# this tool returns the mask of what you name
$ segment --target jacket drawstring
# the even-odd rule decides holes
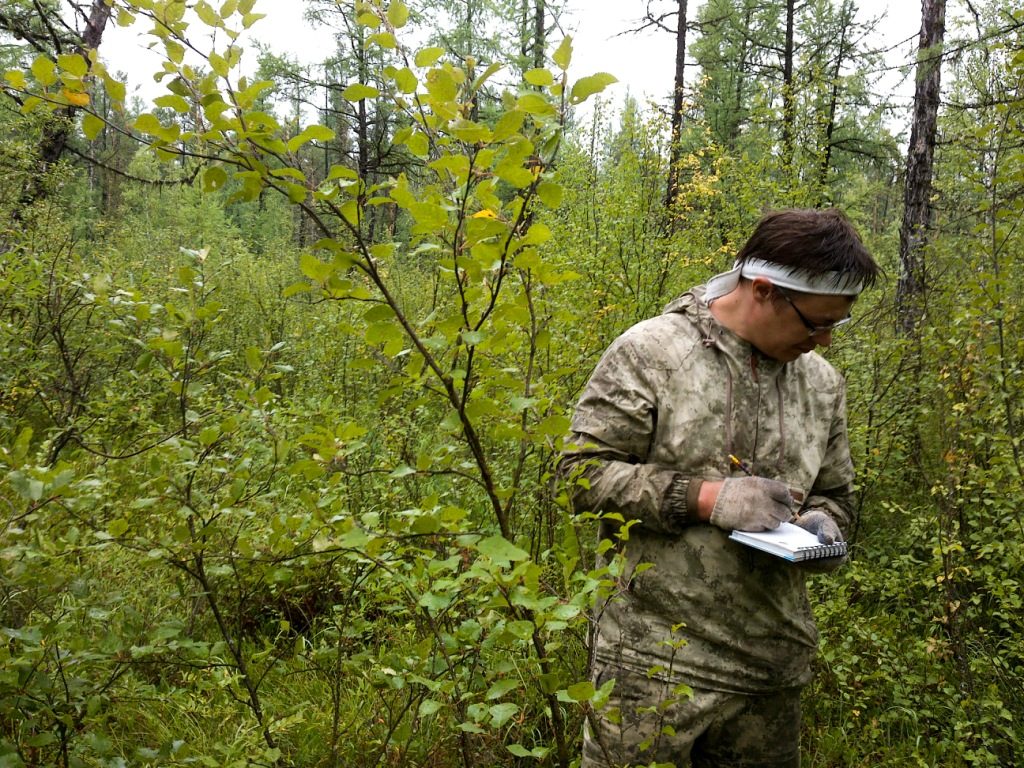
[[[777,472],[781,477],[785,467],[786,445],[786,434],[784,414],[784,400],[781,381],[782,375],[782,371],[774,377],[778,404],[778,423],[779,445],[777,464]]]

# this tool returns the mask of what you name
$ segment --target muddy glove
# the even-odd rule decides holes
[[[793,523],[816,535],[821,544],[830,544],[843,540],[842,534],[837,524],[832,517],[825,512],[818,509],[810,509],[800,514]],[[801,563],[801,567],[808,572],[817,573],[825,573],[833,571],[844,563],[848,557],[844,556],[812,560]]]
[[[830,544],[843,541],[843,536],[837,524],[830,515],[823,511],[816,509],[812,509],[800,514],[793,523],[817,536],[819,542],[823,544]]]
[[[710,523],[722,529],[753,531],[772,530],[792,517],[794,501],[787,486],[783,482],[755,476],[724,479],[710,517]]]

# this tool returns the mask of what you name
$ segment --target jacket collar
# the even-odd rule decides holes
[[[668,303],[664,309],[663,314],[681,314],[689,318],[700,331],[703,347],[718,349],[737,362],[747,365],[752,358],[757,359],[758,372],[774,375],[787,364],[766,356],[751,344],[724,326],[713,316],[704,300],[706,286],[700,284]]]

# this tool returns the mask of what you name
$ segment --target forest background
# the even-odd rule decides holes
[[[577,753],[582,720],[608,696],[586,681],[587,606],[619,588],[619,563],[593,570],[594,522],[571,517],[553,471],[575,398],[604,347],[625,328],[724,266],[766,208],[841,205],[887,270],[887,280],[857,303],[856,319],[826,354],[849,380],[851,440],[860,480],[860,520],[847,567],[809,582],[823,644],[805,706],[804,761],[808,766],[1015,766],[1024,745],[1021,402],[1024,346],[1020,331],[1024,131],[1024,7],[1019,1],[963,3],[946,33],[944,0],[924,0],[910,136],[894,133],[893,104],[872,92],[885,65],[848,0],[717,0],[636,4],[677,41],[673,104],[606,104],[607,73],[568,77],[573,44],[559,32],[560,5],[550,0],[309,2],[312,22],[335,29],[337,48],[318,66],[301,66],[263,50],[255,73],[241,74],[243,31],[261,23],[253,0],[11,0],[0,7],[0,356],[0,537],[0,766],[570,766]],[[129,100],[124,75],[105,66],[104,31],[142,20],[162,58],[154,105]]]

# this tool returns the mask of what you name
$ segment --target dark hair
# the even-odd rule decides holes
[[[794,271],[805,271],[815,274],[834,272],[857,279],[866,287],[873,285],[880,272],[880,268],[862,243],[860,235],[840,209],[826,209],[786,209],[769,213],[764,216],[737,255],[738,263],[755,258],[789,267]]]

